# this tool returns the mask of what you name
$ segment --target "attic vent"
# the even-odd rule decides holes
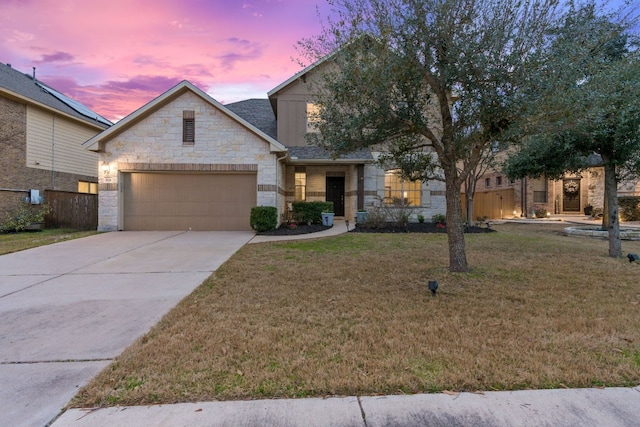
[[[183,145],[193,145],[195,142],[195,111],[191,110],[183,110]]]

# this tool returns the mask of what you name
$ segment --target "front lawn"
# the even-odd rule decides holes
[[[497,233],[466,235],[471,274],[449,274],[445,234],[381,234],[353,233],[324,239],[247,245],[84,388],[71,404],[75,406],[132,405],[232,399],[416,393],[425,392],[607,386],[634,386],[640,384],[640,264],[607,257],[607,241],[558,235],[564,224],[496,225]],[[625,252],[640,252],[640,242],[622,242]],[[437,280],[440,286],[434,298],[427,289],[427,280]]]
[[[47,229],[40,231],[28,231],[13,233],[0,233],[0,255],[2,255],[27,249],[50,244],[73,239],[89,236],[97,233],[97,231],[82,231],[70,229]]]

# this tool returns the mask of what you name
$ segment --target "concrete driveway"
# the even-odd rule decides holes
[[[23,426],[44,426],[57,416],[62,408],[76,393],[85,384],[136,339],[148,331],[165,314],[254,236],[253,232],[112,232],[0,256],[0,425]]]

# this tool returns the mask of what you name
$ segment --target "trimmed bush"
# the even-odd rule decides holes
[[[294,215],[301,218],[301,223],[306,223],[310,222],[316,224],[322,223],[321,214],[323,212],[333,212],[333,202],[311,201],[313,202],[297,201],[292,203],[292,210]]]
[[[625,196],[618,199],[619,206],[620,216],[624,221],[640,221],[640,197],[636,196]]]
[[[275,207],[267,206],[258,206],[251,209],[250,222],[251,227],[258,232],[262,232],[274,230],[278,227],[277,209]]]

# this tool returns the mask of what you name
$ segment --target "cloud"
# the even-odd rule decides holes
[[[66,52],[59,51],[52,54],[45,54],[41,55],[41,59],[33,62],[37,64],[42,64],[60,62],[70,62],[74,60],[74,56]]]
[[[232,45],[223,53],[215,56],[215,58],[222,60],[221,67],[226,71],[232,70],[239,62],[252,61],[257,59],[263,56],[263,46],[257,42],[252,42],[246,39],[231,37],[222,41]]]

